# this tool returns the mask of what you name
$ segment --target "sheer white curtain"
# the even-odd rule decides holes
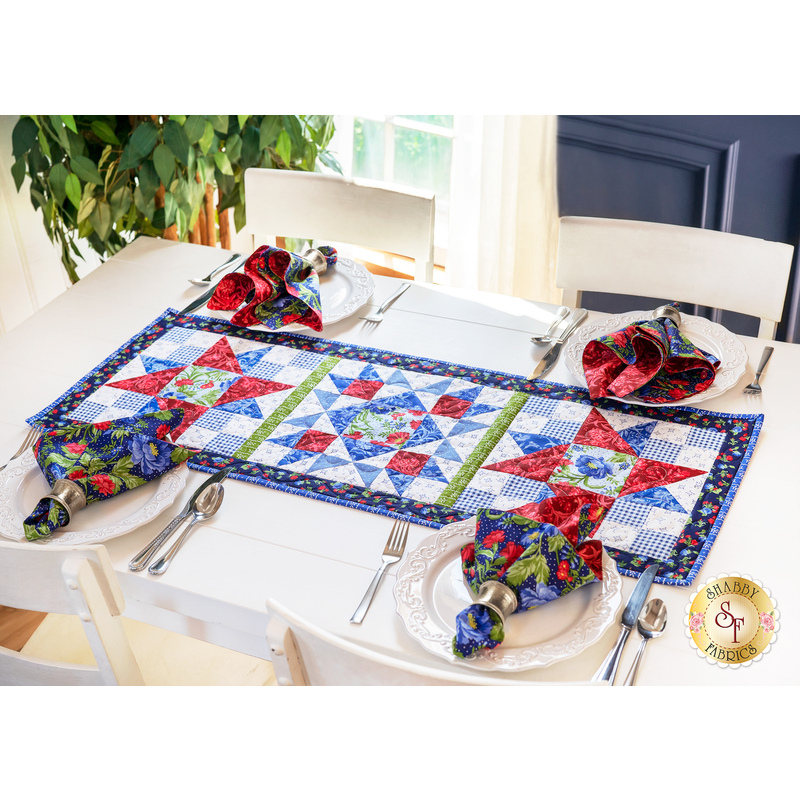
[[[555,283],[558,230],[558,212],[556,186],[556,146],[557,118],[553,116],[455,116],[451,184],[449,235],[446,280],[449,285],[490,291],[543,302],[559,303],[561,294]]]

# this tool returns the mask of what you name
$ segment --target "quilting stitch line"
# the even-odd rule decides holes
[[[501,413],[489,428],[484,436],[456,474],[446,489],[435,502],[439,506],[452,507],[501,438],[530,396],[521,392],[514,392],[510,400]]]
[[[334,356],[330,356],[323,360],[318,366],[254,432],[252,436],[235,452],[233,457],[238,459],[247,460],[287,416],[296,409],[311,391],[338,363],[340,359]]]

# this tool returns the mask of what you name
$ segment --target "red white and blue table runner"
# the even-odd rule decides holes
[[[584,389],[296,334],[258,331],[198,315],[184,315],[169,309],[29,422],[54,427],[70,422],[95,423],[171,408],[185,409],[184,422],[173,437],[176,443],[198,451],[189,461],[192,468],[210,472],[236,462],[233,478],[434,527],[471,517],[480,508],[508,510],[558,495],[579,495],[607,510],[596,534],[623,574],[638,576],[649,564],[660,564],[658,582],[689,586],[709,552],[752,454],[764,416],[736,415],[679,407],[641,407],[603,399],[592,401]]]

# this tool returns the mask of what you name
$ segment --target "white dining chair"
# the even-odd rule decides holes
[[[560,219],[556,285],[563,290],[562,304],[579,308],[583,290],[678,300],[754,316],[760,319],[759,337],[773,339],[782,316],[794,248],[787,244],[705,229],[639,221],[567,216]]]
[[[0,605],[49,613],[19,653],[0,646],[0,685],[187,685],[275,685],[271,663],[123,617],[125,601],[106,549],[102,545],[84,546],[48,546],[0,541]]]
[[[287,170],[250,168],[245,173],[245,190],[247,214],[247,230],[255,236],[279,236],[345,243],[413,258],[415,262],[415,280],[433,282],[433,240],[435,209],[435,198],[433,192],[355,178]]]
[[[499,677],[472,670],[446,670],[409,660],[402,660],[352,642],[330,633],[303,619],[272,598],[266,604],[270,614],[267,636],[278,686],[401,686],[410,685],[443,686],[516,686],[524,685],[551,686],[607,686],[609,682],[535,682]]]

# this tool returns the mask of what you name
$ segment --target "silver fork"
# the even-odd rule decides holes
[[[393,527],[382,556],[382,564],[369,586],[361,602],[350,620],[351,623],[360,624],[366,615],[379,584],[388,566],[399,561],[402,557],[406,543],[410,523],[397,520]]]
[[[774,350],[774,348],[770,346],[765,347],[759,364],[756,373],[754,381],[744,388],[743,392],[746,394],[757,395],[762,393],[762,389],[759,383],[759,380],[766,365]]]
[[[409,283],[405,283],[400,287],[389,297],[385,300],[383,304],[379,307],[378,311],[365,317],[361,317],[360,319],[375,323],[379,323],[383,320],[384,314],[389,305],[401,296],[409,288],[410,284]]]
[[[11,461],[21,456],[24,452],[35,444],[42,435],[43,429],[41,426],[33,426],[28,432],[22,445],[18,451],[10,458],[8,462],[0,467],[0,471],[5,469]]]

